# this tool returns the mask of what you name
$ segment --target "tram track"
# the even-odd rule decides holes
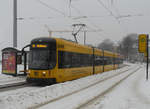
[[[115,87],[121,83],[130,76],[134,74],[134,73],[140,69],[141,68],[138,68],[136,69],[132,72],[126,76],[122,79],[120,80],[116,83],[103,92],[99,94],[95,97],[82,104],[75,108],[78,109],[87,109],[87,107],[93,104],[99,99],[108,93],[112,91]]]
[[[87,89],[93,86],[108,80],[116,76],[123,74],[123,73],[133,69],[134,68],[129,68],[129,69],[122,71],[116,74],[110,76],[98,81],[83,88],[72,92],[67,94],[63,96],[58,97],[54,99],[48,101],[37,105],[35,106],[30,107],[27,109],[32,109],[39,108],[50,103],[57,102],[57,101],[69,96],[70,96],[79,92]]]
[[[14,83],[2,85],[0,85],[0,92],[3,92],[17,89],[26,87],[31,86],[34,84],[30,84],[26,82],[17,82],[19,83]]]
[[[26,81],[26,77],[25,76],[23,77],[16,77],[8,76],[0,75],[0,87],[2,85],[15,83],[22,82]],[[1,76],[2,76],[2,77],[1,78]]]

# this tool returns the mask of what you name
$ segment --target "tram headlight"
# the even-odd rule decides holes
[[[46,72],[42,72],[43,74],[44,77],[46,74]]]
[[[46,72],[43,72],[43,74],[46,74]]]

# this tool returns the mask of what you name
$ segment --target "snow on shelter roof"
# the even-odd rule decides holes
[[[0,51],[5,52],[11,51],[16,52],[20,52],[22,51],[18,49],[13,47],[8,47],[3,49]]]

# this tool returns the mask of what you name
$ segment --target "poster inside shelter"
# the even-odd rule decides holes
[[[15,74],[16,74],[16,53],[12,52],[6,52],[2,54],[2,73]]]

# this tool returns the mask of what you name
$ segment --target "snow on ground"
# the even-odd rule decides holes
[[[19,107],[21,108],[18,108],[19,109],[23,109],[22,106],[23,108],[22,104],[24,104],[23,101],[24,100],[20,101],[20,100],[21,99],[24,99],[25,96],[28,91],[32,91],[40,89],[42,87],[31,86],[27,87],[14,90],[7,91],[5,92],[1,92],[0,95],[0,109],[17,109],[18,106],[16,105],[21,105]],[[19,96],[20,98],[20,99],[17,99],[10,97],[13,95],[15,98],[15,94],[17,97],[17,95],[21,95]],[[4,99],[8,102],[2,101],[2,98],[3,99],[4,101]],[[33,102],[31,101],[25,101],[28,102]],[[32,93],[30,96],[32,97]],[[3,98],[1,97],[5,97]],[[17,103],[18,102],[20,103]]]
[[[15,77],[11,75],[2,74],[1,72],[2,68],[1,67],[1,63],[0,66],[0,85],[8,84],[20,82],[24,82],[26,78],[25,76],[21,76]]]
[[[0,85],[2,85],[14,83],[22,82],[26,81],[26,77],[25,76],[21,76],[15,77],[11,75],[0,74]]]
[[[66,106],[69,109],[75,109],[79,107],[77,106],[79,106],[86,103],[87,102],[100,94],[101,94],[106,91],[111,87],[119,82],[121,81],[119,80],[121,80],[132,72],[136,70],[139,67],[135,67],[135,68],[131,70],[126,72],[127,73],[123,73],[120,75],[118,75],[108,80],[104,81],[92,86],[93,87],[90,87],[87,89],[81,91],[72,95],[59,100],[57,102],[53,102],[49,104],[45,105],[39,108],[42,109],[47,109],[51,107],[55,107],[55,109],[66,109]]]
[[[6,109],[25,109],[36,105],[39,104],[52,100],[59,97],[67,94],[78,90],[88,86],[91,84],[96,83],[96,82],[105,78],[113,75],[119,72],[123,71],[132,67],[136,67],[138,65],[132,65],[131,67],[129,66],[124,67],[124,68],[112,71],[107,72],[100,74],[90,76],[76,80],[72,81],[70,81],[62,83],[49,86],[38,89],[33,90],[25,92],[19,92],[17,91],[13,93],[8,95],[9,94],[0,95],[0,104],[1,108]],[[54,106],[53,108],[55,108]]]
[[[120,84],[114,89],[109,93],[104,96],[92,106],[89,106],[91,107],[86,109],[150,109],[150,80],[148,81],[146,81],[145,76],[145,67],[143,68],[134,74],[130,76],[130,77]]]

